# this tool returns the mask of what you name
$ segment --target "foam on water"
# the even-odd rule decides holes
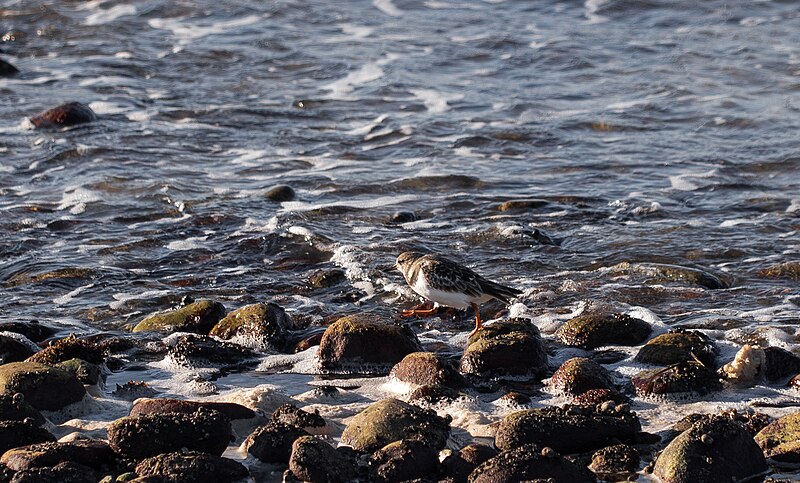
[[[84,24],[92,26],[105,24],[116,20],[122,17],[134,15],[137,13],[137,8],[133,5],[117,5],[108,9],[102,10],[89,15]]]

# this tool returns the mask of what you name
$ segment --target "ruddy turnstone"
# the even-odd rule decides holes
[[[402,316],[423,315],[431,315],[439,305],[459,309],[464,309],[471,306],[475,311],[476,325],[470,336],[483,327],[477,305],[494,298],[508,304],[510,300],[521,293],[522,291],[487,280],[468,268],[438,255],[408,251],[399,255],[396,261],[396,266],[402,273],[409,286],[418,294],[435,303],[434,308],[426,310],[405,309]]]

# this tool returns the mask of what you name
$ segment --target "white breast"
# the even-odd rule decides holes
[[[471,303],[479,304],[487,301],[493,297],[484,294],[478,297],[472,297],[465,293],[445,291],[440,290],[430,287],[425,278],[419,275],[416,282],[411,288],[417,293],[423,297],[434,302],[438,305],[460,309],[464,309],[470,307]]]

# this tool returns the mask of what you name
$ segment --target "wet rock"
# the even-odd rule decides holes
[[[297,427],[278,422],[271,422],[266,425],[256,428],[246,439],[244,443],[244,448],[249,454],[263,462],[280,464],[287,465],[292,452],[292,446],[295,440],[302,436],[309,436],[306,431]]]
[[[514,483],[524,481],[549,481],[579,483],[596,481],[588,471],[567,460],[550,448],[527,444],[520,447],[501,453],[478,466],[469,476],[469,483]]]
[[[404,211],[400,211],[393,213],[389,219],[389,222],[392,223],[399,224],[412,222],[417,220],[418,218],[416,214],[412,212]]]
[[[522,320],[510,320],[495,323],[488,325],[470,337],[468,345],[461,359],[461,369],[462,373],[483,377],[527,376],[539,378],[547,372],[547,355],[544,349],[538,329],[528,321]]]
[[[270,420],[273,422],[296,427],[304,430],[310,433],[325,427],[327,422],[319,415],[319,412],[311,413],[303,410],[292,404],[284,404],[277,408],[273,413]]]
[[[777,347],[767,347],[763,349],[765,357],[763,376],[768,381],[773,382],[783,380],[800,371],[800,357],[784,349]]]
[[[761,450],[742,424],[725,417],[714,417],[699,421],[672,441],[658,457],[652,473],[664,483],[698,483],[732,481],[743,481],[765,472],[768,468]]]
[[[14,394],[10,393],[0,394],[0,421],[23,421],[29,418],[37,425],[43,425],[45,420],[41,413],[27,402],[23,394],[19,393]]]
[[[699,363],[693,361],[676,364],[661,369],[645,370],[632,377],[631,381],[638,396],[645,398],[659,397],[688,398],[702,396],[722,389],[722,385],[716,372]]]
[[[302,436],[293,441],[291,455],[289,461],[289,468],[296,479],[315,483],[343,483],[355,480],[358,474],[356,462],[321,439],[313,436]]]
[[[217,411],[226,417],[231,420],[242,419],[249,419],[255,417],[256,413],[251,409],[236,403],[205,401],[193,401],[164,398],[156,398],[154,399],[142,398],[136,400],[130,412],[130,416],[139,416],[153,414],[165,414],[172,413],[193,414],[202,409]]]
[[[447,360],[429,352],[414,352],[406,356],[391,369],[390,376],[404,382],[421,386],[426,385],[443,385],[454,388],[464,387],[466,383],[455,367]]]
[[[37,128],[41,129],[67,127],[95,121],[97,118],[91,108],[84,104],[77,102],[69,102],[48,110],[43,111],[36,115],[30,118],[30,122]]]
[[[70,462],[62,462],[50,468],[34,468],[17,472],[10,481],[13,483],[96,483],[98,479],[97,475],[92,469],[78,463]]]
[[[75,358],[56,364],[54,367],[61,369],[75,376],[82,384],[91,385],[99,384],[98,383],[101,377],[101,368],[95,364],[90,363],[81,359]]]
[[[735,409],[726,409],[717,414],[700,414],[696,413],[686,416],[675,423],[669,432],[665,435],[665,439],[670,440],[687,430],[691,429],[694,424],[702,420],[708,420],[717,417],[725,417],[742,424],[751,436],[755,436],[760,431],[771,423],[774,420],[770,416],[750,410],[746,411],[738,411]]]
[[[635,358],[637,362],[660,365],[668,365],[692,360],[696,358],[705,365],[709,367],[714,366],[716,349],[712,341],[706,336],[700,332],[677,329],[658,336],[650,340],[640,349]]]
[[[614,364],[620,362],[628,357],[628,354],[622,351],[608,349],[610,350],[606,350],[594,351],[588,357],[599,364],[607,365],[605,364]]]
[[[5,452],[10,449],[42,442],[55,441],[55,437],[48,431],[41,427],[32,420],[20,421],[9,420],[11,421],[0,421],[0,454]]]
[[[392,398],[376,402],[352,418],[347,425],[341,437],[341,443],[359,451],[372,452],[392,442],[404,439],[415,439],[423,442],[435,449],[443,448],[449,433],[449,420],[438,416],[434,411],[422,409]]]
[[[95,364],[99,364],[103,363],[106,355],[104,350],[94,343],[72,335],[51,343],[44,349],[31,356],[28,360],[32,362],[36,362],[48,365],[54,365],[58,363],[77,358]]]
[[[498,451],[489,446],[473,443],[462,448],[458,451],[447,457],[442,463],[443,474],[457,482],[466,482],[469,474],[473,472],[476,467],[488,460],[498,455]]]
[[[217,323],[208,334],[226,340],[238,336],[255,341],[260,345],[266,344],[280,350],[286,342],[286,332],[293,327],[293,322],[282,307],[273,303],[258,303],[242,307],[230,313]]]
[[[157,391],[151,387],[144,381],[135,381],[131,380],[122,385],[116,384],[115,390],[111,393],[117,398],[129,401],[133,401],[140,398],[148,398],[156,395]]]
[[[572,318],[559,328],[556,334],[565,345],[582,348],[587,350],[609,345],[623,345],[628,346],[637,345],[645,341],[653,330],[648,323],[640,319],[632,317],[626,314],[618,313],[609,314],[605,313],[587,314]]]
[[[452,401],[465,395],[458,391],[449,387],[440,385],[425,385],[415,389],[408,395],[409,402],[431,404],[436,404],[445,401]]]
[[[29,404],[39,410],[58,410],[68,405],[82,400],[86,393],[82,384],[72,375],[62,370],[37,363],[28,361],[5,364],[0,367],[0,393],[21,393]]]
[[[609,372],[603,367],[597,363],[587,358],[576,357],[565,361],[553,375],[550,380],[549,385],[558,392],[574,396],[577,396],[591,389],[605,389],[610,390],[615,388]]]
[[[225,308],[221,303],[209,300],[199,300],[176,309],[172,309],[154,314],[145,318],[134,327],[133,332],[148,331],[157,331],[168,332],[172,331],[189,332],[200,334],[207,334],[220,320],[226,313]]]
[[[247,367],[257,364],[257,353],[250,349],[236,344],[217,340],[212,337],[190,334],[176,336],[168,350],[169,356],[177,363],[187,367]]]
[[[0,323],[0,331],[12,332],[20,334],[24,336],[28,339],[35,342],[40,342],[53,336],[56,332],[56,330],[40,323],[36,320],[32,320],[29,322],[8,322]]]
[[[798,281],[800,280],[800,261],[790,261],[776,264],[761,270],[757,273],[760,277],[769,278],[774,278]]]
[[[0,364],[23,361],[34,354],[34,350],[30,347],[14,337],[0,334]]]
[[[527,211],[545,207],[551,204],[547,200],[539,199],[524,199],[520,200],[512,200],[506,201],[497,206],[497,210],[502,212],[511,211]]]
[[[15,471],[20,471],[32,468],[45,467],[51,467],[63,462],[74,462],[94,469],[101,470],[116,464],[116,457],[106,441],[96,440],[77,440],[70,442],[48,442],[15,448],[7,451],[0,458],[0,462]]]
[[[318,351],[318,357],[323,370],[335,370],[349,368],[363,370],[363,365],[368,364],[376,369],[388,371],[389,367],[403,359],[407,354],[421,350],[419,342],[409,327],[373,321],[366,316],[348,316],[339,319],[328,327],[323,335]]]
[[[277,202],[282,202],[291,201],[296,198],[296,194],[295,190],[291,187],[287,185],[277,185],[267,190],[264,195],[268,199]]]
[[[418,440],[400,440],[388,444],[374,453],[370,461],[373,475],[380,481],[386,481],[390,482],[414,480],[435,474],[438,466],[438,452]]]
[[[0,60],[0,77],[10,77],[15,75],[20,72],[16,67],[9,63],[1,59]]]
[[[755,436],[755,440],[763,451],[765,456],[779,463],[786,463],[795,464],[800,463],[800,412],[796,412],[782,417],[765,427]]]
[[[592,406],[608,401],[611,401],[618,404],[628,403],[630,399],[618,391],[613,389],[591,389],[577,396],[572,402],[573,405]]]
[[[531,398],[528,396],[518,392],[512,391],[503,395],[499,400],[510,406],[523,406],[531,403]]]
[[[519,411],[506,416],[499,424],[495,437],[495,445],[498,449],[507,450],[531,443],[550,447],[559,452],[570,453],[593,450],[601,447],[613,438],[624,440],[633,436],[641,430],[639,419],[626,405],[604,404],[593,407],[568,405],[561,408],[555,406]]]
[[[628,481],[635,480],[640,461],[640,457],[639,453],[635,448],[622,444],[610,446],[597,451],[592,455],[592,459],[589,469],[595,473],[599,479],[607,481]]]
[[[347,279],[344,270],[338,269],[321,270],[314,273],[308,278],[308,283],[311,288],[318,289],[330,288],[343,282]]]
[[[718,277],[704,270],[668,264],[646,263],[634,263],[624,262],[609,268],[611,272],[616,274],[623,275],[639,274],[649,277],[651,281],[657,283],[662,282],[677,282],[685,284],[689,284],[709,289],[722,289],[729,288],[729,284],[722,280]]]
[[[136,467],[136,474],[143,477],[161,477],[172,483],[217,483],[234,482],[246,478],[249,474],[247,468],[240,463],[231,459],[196,451],[164,453],[162,454],[142,460]]]
[[[110,446],[119,454],[127,458],[140,459],[164,453],[179,451],[183,448],[190,450],[205,452],[217,455],[221,455],[232,439],[231,425],[227,418],[217,411],[202,409],[193,414],[167,413],[127,417],[114,421],[108,428],[108,438]]]

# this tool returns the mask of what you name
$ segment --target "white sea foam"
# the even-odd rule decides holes
[[[207,240],[208,236],[203,236],[201,237],[189,237],[185,239],[181,240],[176,240],[168,243],[166,247],[171,250],[179,251],[184,250],[188,250],[197,249],[205,246],[200,242]]]
[[[312,203],[297,201],[285,202],[281,204],[283,211],[301,212],[314,210],[331,207],[350,207],[360,209],[368,209],[405,203],[419,199],[419,195],[410,194],[408,195],[391,195],[374,198],[363,199],[353,198],[342,200],[333,201],[326,203]]]
[[[101,10],[88,16],[84,24],[91,26],[109,23],[121,17],[135,15],[137,12],[136,6],[128,4],[124,4],[120,5],[117,5],[105,10]]]
[[[222,34],[226,34],[236,29],[260,23],[266,17],[263,15],[249,15],[244,17],[223,21],[203,21],[191,22],[184,18],[171,18],[167,19],[157,18],[148,20],[148,26],[157,29],[171,31],[175,37],[179,39],[180,44],[186,44],[197,39],[212,35]]]
[[[422,101],[428,111],[432,113],[441,113],[449,110],[448,101],[459,100],[463,98],[463,94],[448,94],[432,89],[411,89],[410,92],[416,97]]]
[[[53,303],[57,305],[64,305],[71,302],[74,298],[84,291],[93,287],[94,287],[94,284],[89,284],[77,288],[64,295],[57,297],[53,299]]]
[[[100,193],[80,187],[70,186],[65,189],[61,200],[57,208],[59,210],[64,210],[69,209],[69,212],[73,214],[80,214],[84,212],[87,204],[101,200]]]
[[[400,9],[390,0],[373,0],[373,5],[379,10],[387,15],[394,17],[399,17],[405,13]]]
[[[384,76],[384,71],[378,63],[369,63],[362,66],[358,69],[350,73],[343,78],[324,86],[324,88],[331,91],[331,96],[335,98],[343,96],[353,91],[356,87],[379,79]]]

